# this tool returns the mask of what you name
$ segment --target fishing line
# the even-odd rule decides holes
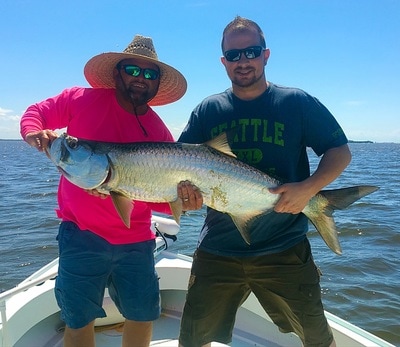
[[[145,137],[148,137],[148,134],[146,130],[140,121],[139,117],[136,110],[136,106],[133,100],[131,101],[133,106],[134,114],[143,133]]]

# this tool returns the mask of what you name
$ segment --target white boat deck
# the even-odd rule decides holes
[[[55,260],[10,291],[0,294],[0,309],[1,313],[0,330],[0,347],[62,347],[62,342],[64,325],[60,318],[60,313],[54,297],[54,278],[57,273],[58,262]],[[160,318],[154,322],[152,346],[169,347],[178,346],[179,327],[191,265],[191,258],[166,252],[157,261],[156,267],[160,280],[162,314]],[[230,346],[235,347],[259,346],[278,347],[301,347],[301,342],[295,334],[282,334],[266,314],[254,295],[250,295],[237,314],[233,340]],[[326,313],[329,323],[333,330],[336,342],[338,347],[395,347],[385,341],[327,312]],[[108,347],[121,346],[123,319],[106,293],[103,305],[108,317],[96,320],[96,347]],[[213,343],[212,346],[224,346],[223,344]]]
[[[34,345],[46,347],[62,347],[63,343],[63,325],[59,319],[59,314],[55,314],[40,323],[44,327],[36,326],[31,332],[20,339],[13,347],[24,347],[33,346],[32,341],[35,341]],[[154,322],[153,335],[151,346],[164,347],[178,347],[178,340],[181,312],[165,310],[164,309],[159,319]],[[236,326],[234,333],[234,338],[230,346],[235,347],[255,347],[259,346],[278,347],[283,345],[260,337],[260,335],[252,333],[247,330],[243,330]],[[106,347],[121,346],[123,325],[118,323],[114,325],[99,327],[96,328],[96,347]],[[248,321],[252,321],[253,317],[251,312],[242,313],[242,318]],[[302,346],[297,338],[293,336],[293,343],[287,344],[287,346]],[[49,326],[52,326],[53,334],[44,335],[40,333],[44,330],[49,331]],[[262,329],[265,330],[265,325],[261,324],[257,327],[254,322],[252,327],[258,330]],[[226,346],[226,345],[218,343],[212,343],[212,346]]]

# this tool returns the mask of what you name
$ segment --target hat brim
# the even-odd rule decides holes
[[[154,63],[160,68],[160,81],[158,93],[156,95],[148,104],[152,106],[159,106],[171,103],[177,101],[185,94],[187,87],[187,82],[183,75],[177,70],[169,65],[143,55],[127,53],[123,53],[109,52],[96,55],[87,62],[84,68],[84,75],[90,85],[94,88],[104,88],[115,89],[115,82],[113,76],[113,70],[120,60],[136,58]]]

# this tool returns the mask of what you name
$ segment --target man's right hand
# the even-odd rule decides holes
[[[31,146],[35,148],[39,151],[45,151],[48,147],[49,143],[53,140],[58,137],[58,135],[55,131],[48,129],[29,133],[25,136],[25,141]]]

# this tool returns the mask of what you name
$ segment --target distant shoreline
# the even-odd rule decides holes
[[[347,142],[352,143],[368,143],[366,144],[372,143],[370,144],[377,143],[381,143],[381,142],[376,142],[368,140],[358,140],[360,141],[354,140],[350,140]],[[0,141],[25,141],[22,139],[0,139]],[[383,143],[385,142],[382,142],[382,144]],[[393,143],[395,143],[394,141]]]
[[[359,141],[353,140],[348,140],[349,143],[373,143],[375,142],[368,140],[366,140],[362,141],[364,140]]]

